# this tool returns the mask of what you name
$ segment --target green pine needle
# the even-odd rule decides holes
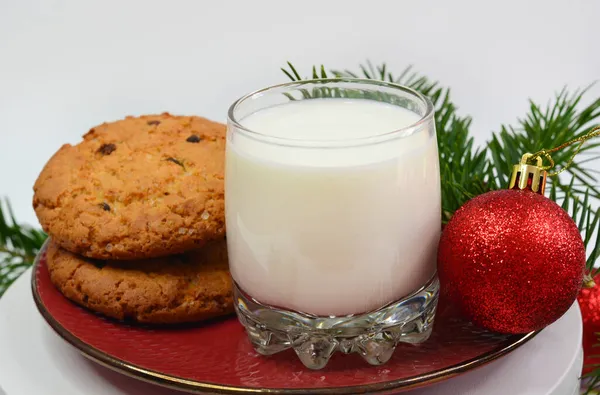
[[[550,188],[550,198],[560,204],[563,209],[568,212],[578,226],[588,253],[586,268],[592,277],[596,274],[597,270],[594,265],[600,255],[600,234],[599,230],[600,222],[600,208],[594,210],[590,202],[590,189],[586,190],[583,194],[579,194],[573,186],[575,177],[572,177],[570,184],[566,186],[557,182],[552,184]],[[557,197],[557,190],[566,191],[562,197]]]
[[[600,98],[582,109],[577,108],[589,88],[571,94],[565,89],[561,90],[556,96],[553,101],[544,107],[530,100],[529,112],[525,118],[519,119],[516,128],[502,126],[499,133],[495,133],[492,139],[488,144],[488,149],[494,158],[493,171],[501,185],[506,185],[510,176],[512,165],[519,161],[521,155],[527,152],[532,153],[544,148],[548,149],[553,148],[569,140],[582,136],[599,123],[600,117]],[[575,160],[572,166],[566,170],[579,184],[573,184],[573,191],[581,195],[587,188],[595,198],[600,197],[600,191],[597,187],[597,179],[594,172],[582,165],[600,157],[594,150],[600,146],[600,142],[593,140],[584,144],[578,155],[593,155],[582,160]],[[572,145],[552,154],[554,161],[559,165],[566,164],[575,152],[578,146]],[[563,193],[567,191],[564,185],[560,184],[558,176],[548,179],[560,188]]]
[[[8,201],[4,203],[0,199],[0,297],[11,283],[26,269],[30,266],[47,236],[42,231],[18,224]]]

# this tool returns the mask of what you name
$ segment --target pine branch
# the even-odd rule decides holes
[[[523,119],[519,119],[517,127],[502,126],[499,133],[494,133],[492,139],[488,144],[488,149],[493,159],[492,170],[500,185],[507,185],[511,167],[519,161],[522,154],[535,152],[543,148],[553,148],[567,141],[584,135],[592,128],[600,123],[600,98],[580,110],[576,109],[589,88],[571,94],[565,89],[561,90],[552,102],[548,103],[544,108],[531,100],[529,112]],[[586,187],[574,186],[574,192],[582,194],[589,190],[592,196],[600,198],[600,191],[596,186],[597,178],[594,172],[583,165],[600,157],[594,150],[600,145],[598,141],[592,141],[583,145],[579,154],[594,153],[581,162],[576,160],[572,166],[565,171]],[[574,145],[552,154],[554,160],[559,166],[566,164],[578,148]],[[548,180],[566,192],[565,187],[556,176]]]
[[[593,369],[591,371],[582,376],[582,381],[586,382],[586,387],[585,392],[581,393],[584,395],[598,395],[600,390],[600,364],[591,364],[586,367]],[[600,346],[599,342],[592,347],[596,347]],[[599,355],[592,355],[592,357],[599,357]],[[600,335],[598,332],[596,335]],[[600,338],[598,340],[600,343]]]
[[[563,209],[569,213],[579,228],[585,246],[588,253],[588,257],[586,263],[586,269],[592,278],[598,270],[594,265],[600,255],[600,208],[594,209],[590,201],[590,189],[586,190],[581,196],[573,187],[575,177],[572,177],[570,185],[563,185],[558,182],[551,185],[549,198],[560,204]],[[559,190],[566,191],[562,197],[556,196]]]
[[[8,201],[3,202],[0,199],[0,296],[17,277],[32,264],[46,237],[45,233],[39,230],[24,226],[18,224]]]

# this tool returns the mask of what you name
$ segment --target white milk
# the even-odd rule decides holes
[[[440,187],[437,145],[429,123],[389,140],[389,136],[375,138],[379,143],[366,145],[357,141],[349,148],[311,148],[276,145],[263,142],[231,127],[227,141],[226,192],[227,237],[231,270],[234,279],[245,292],[262,303],[321,316],[344,315],[370,311],[402,298],[424,285],[434,275],[436,250],[440,232]],[[421,116],[396,106],[367,100],[315,99],[293,102],[259,111],[239,121],[244,127],[262,134],[291,139],[320,140],[322,145],[348,143],[347,139],[381,135],[416,123]]]

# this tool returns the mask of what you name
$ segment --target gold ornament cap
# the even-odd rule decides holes
[[[538,156],[531,158],[535,155],[527,153],[522,156],[520,163],[513,166],[513,170],[509,185],[509,189],[518,189],[525,190],[527,189],[539,194],[544,195],[546,183],[547,174],[546,170],[542,167],[542,158]],[[535,165],[527,163],[533,159],[537,162]]]

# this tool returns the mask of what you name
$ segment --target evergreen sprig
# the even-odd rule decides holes
[[[578,109],[585,94],[589,88],[578,90],[571,94],[565,89],[557,93],[552,103],[544,107],[530,100],[529,112],[523,119],[519,119],[516,127],[502,125],[499,133],[494,133],[491,140],[488,144],[488,151],[492,157],[494,173],[501,185],[506,185],[510,176],[510,169],[513,164],[518,162],[522,154],[528,152],[535,152],[542,148],[554,148],[567,141],[584,135],[593,127],[597,125],[600,117],[600,97],[582,109]],[[600,197],[599,191],[596,184],[597,180],[593,170],[585,168],[585,164],[600,157],[594,149],[600,146],[600,141],[593,140],[585,143],[577,155],[582,155],[565,171],[575,178],[576,184],[570,184],[570,190],[582,195],[587,189],[595,197]],[[575,153],[577,146],[572,145],[553,154],[553,158],[557,164],[566,164]],[[550,180],[564,192],[568,191],[557,177]]]
[[[19,224],[15,218],[14,214],[8,201],[4,202],[0,199],[0,297],[11,283],[27,268],[31,265],[43,243],[46,238],[46,234],[39,230]]]
[[[573,219],[577,225],[588,253],[586,265],[589,281],[595,275],[598,269],[593,267],[600,256],[600,221],[600,208],[594,209],[590,201],[591,198],[589,189],[580,195],[574,187],[575,176],[573,176],[569,185],[564,185],[557,183],[552,184],[550,190],[549,198],[557,202]],[[564,191],[563,196],[559,196],[558,191]]]

